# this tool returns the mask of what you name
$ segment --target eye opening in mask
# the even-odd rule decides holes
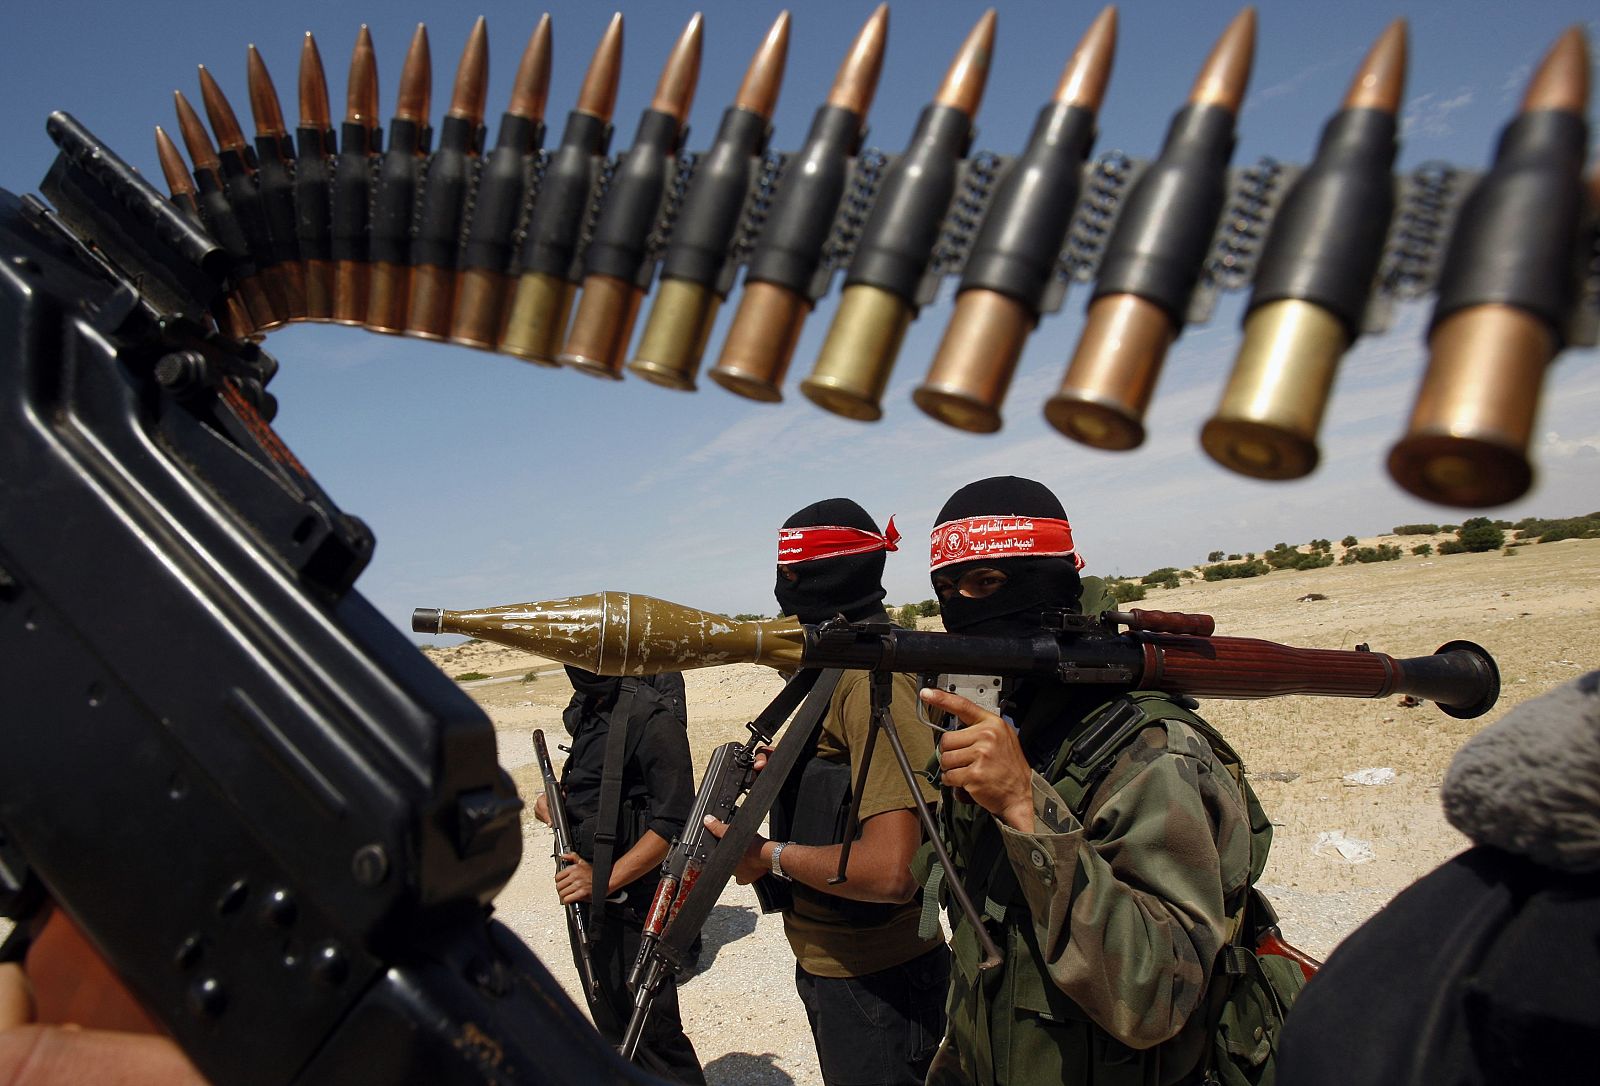
[[[777,576],[790,583],[794,583],[798,581],[798,575],[789,564],[780,564],[776,566]]]
[[[933,583],[936,592],[941,599],[949,599],[953,593],[971,599],[982,599],[991,595],[1005,585],[1008,579],[1005,573],[993,567],[981,567],[964,572],[956,581],[942,575],[935,577]]]

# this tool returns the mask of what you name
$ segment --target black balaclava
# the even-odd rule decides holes
[[[620,689],[621,679],[617,677],[599,675],[572,665],[564,665],[569,680],[577,693],[592,702],[603,704],[613,699]]]
[[[1082,584],[1072,557],[988,557],[942,566],[931,575],[956,580],[970,570],[989,566],[1007,574],[1006,584],[987,597],[973,600],[954,593],[940,600],[946,631],[973,635],[1028,636],[1041,630],[1045,610],[1078,610]],[[1062,504],[1048,488],[1036,481],[1010,476],[983,479],[961,488],[947,501],[937,517],[936,525],[972,517],[1005,516],[1067,519]]]
[[[881,583],[886,559],[886,551],[878,550],[870,553],[820,558],[788,564],[797,579],[791,582],[780,574],[776,576],[775,595],[783,614],[797,617],[802,623],[819,623],[841,614],[853,622],[869,619],[880,613],[886,592]],[[860,505],[850,499],[833,498],[811,504],[784,521],[783,528],[841,526],[881,534],[875,522]]]

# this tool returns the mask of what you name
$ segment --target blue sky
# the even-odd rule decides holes
[[[377,556],[357,586],[402,628],[413,606],[470,607],[614,588],[643,592],[715,610],[770,612],[775,528],[793,510],[822,497],[852,495],[883,521],[892,512],[907,539],[886,574],[892,602],[928,597],[923,541],[945,496],[982,475],[1013,473],[1041,478],[1063,496],[1090,573],[1134,573],[1201,560],[1210,549],[1245,550],[1470,515],[1410,499],[1387,477],[1382,460],[1404,426],[1421,372],[1427,304],[1403,306],[1390,333],[1363,340],[1343,363],[1323,432],[1323,464],[1308,480],[1272,485],[1226,473],[1198,449],[1198,428],[1215,406],[1237,345],[1241,295],[1228,296],[1207,325],[1189,328],[1169,356],[1148,419],[1150,440],[1131,453],[1094,452],[1057,435],[1039,416],[1075,344],[1088,291],[1077,287],[1032,338],[1005,408],[1006,427],[995,436],[963,435],[925,417],[909,403],[948,318],[950,285],[911,328],[876,425],[841,420],[809,404],[793,387],[814,359],[837,298],[837,286],[806,325],[783,405],[755,405],[710,384],[687,396],[632,379],[615,384],[458,348],[309,324],[273,333],[265,346],[280,359],[278,430],[340,504],[375,528]],[[198,100],[195,64],[207,64],[246,119],[245,46],[260,48],[291,116],[301,33],[315,32],[339,113],[350,46],[361,21],[370,24],[378,51],[382,113],[388,117],[406,42],[419,20],[430,28],[437,118],[473,17],[487,15],[491,45],[490,118],[504,108],[515,63],[541,9],[532,4],[172,2],[134,5],[63,0],[14,10],[0,43],[5,188],[34,192],[54,153],[43,127],[49,110],[68,110],[160,184],[151,128],[172,125],[172,89]],[[1262,4],[1255,75],[1241,118],[1237,164],[1268,156],[1303,163],[1370,43],[1397,14],[1411,21],[1411,59],[1401,169],[1438,158],[1471,168],[1485,164],[1532,68],[1565,27],[1582,22],[1600,42],[1592,4],[1443,3]],[[1190,2],[1125,4],[1117,58],[1096,149],[1151,155],[1233,6]],[[975,147],[1017,152],[1096,6],[1016,0],[999,4],[998,44]],[[1564,354],[1550,372],[1538,432],[1536,489],[1499,515],[1571,514],[1600,507],[1600,370],[1593,348]],[[888,54],[868,142],[898,151],[982,3],[903,1],[892,6]],[[797,5],[785,87],[775,119],[775,147],[796,148],[870,2]],[[704,149],[779,3],[748,0],[706,4],[706,53],[688,143]],[[628,6],[616,146],[626,146],[671,42],[696,4],[652,0]],[[556,56],[549,117],[555,138],[611,6],[560,2],[552,7]],[[719,346],[732,304],[711,338]]]

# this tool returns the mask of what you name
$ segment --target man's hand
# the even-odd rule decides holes
[[[757,834],[749,844],[735,871],[735,877],[738,885],[748,885],[770,872],[770,861],[764,857],[764,848],[770,842]],[[707,829],[716,839],[722,839],[728,830],[727,824],[711,816],[705,816],[704,823]],[[758,754],[758,763],[762,757]]]
[[[0,963],[0,1081],[13,1086],[78,1086],[87,1082],[112,1086],[205,1086],[204,1080],[180,1050],[169,1038],[146,1034],[80,1029],[76,1027],[32,1025],[33,1007],[29,984],[21,968],[13,963]]]
[[[998,716],[985,710],[962,696],[926,687],[919,693],[924,703],[958,717],[965,727],[944,733],[940,739],[940,764],[943,783],[966,792],[973,800],[1014,829],[1030,833],[1034,828],[1031,768],[1023,754],[1015,731]]]
[[[542,823],[548,826],[553,825],[546,793],[541,791],[534,799],[534,816]]]
[[[567,852],[560,857],[571,865],[558,871],[555,876],[558,897],[562,905],[592,901],[593,893],[593,870],[591,864],[572,852]]]

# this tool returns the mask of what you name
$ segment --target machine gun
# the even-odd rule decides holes
[[[61,911],[207,1078],[224,1083],[456,1083],[642,1081],[600,1038],[533,954],[487,908],[521,858],[520,799],[499,764],[489,719],[351,587],[372,552],[371,532],[335,504],[272,431],[271,356],[214,333],[208,312],[232,274],[228,256],[70,116],[54,115],[49,126],[62,151],[42,188],[56,206],[0,190],[0,651],[10,677],[0,692],[0,914],[16,922],[0,958],[23,960],[41,994],[62,980],[37,933],[51,908]]]

